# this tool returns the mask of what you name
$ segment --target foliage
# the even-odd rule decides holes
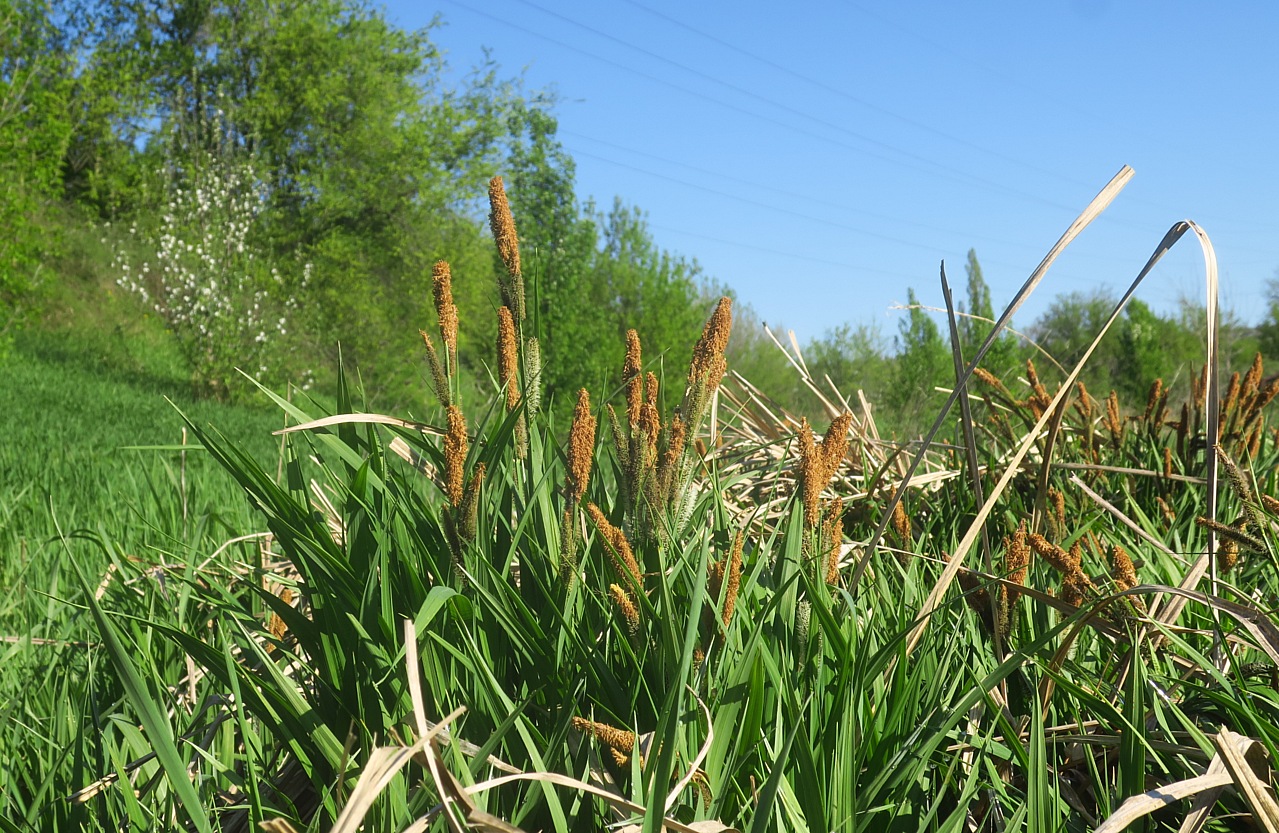
[[[899,413],[905,425],[917,430],[922,422],[928,405],[933,398],[935,386],[953,382],[954,373],[950,350],[943,339],[938,325],[921,306],[912,287],[908,292],[908,316],[900,322],[896,346],[895,376],[892,389],[886,399],[887,403]]]
[[[60,43],[48,4],[40,0],[0,0],[0,227],[5,231],[0,236],[0,358],[5,354],[15,328],[33,313],[44,255],[55,242],[41,220],[45,203],[57,194],[61,158],[70,133],[70,116],[67,105],[68,91],[64,69],[68,59]]]
[[[974,355],[992,328],[995,315],[989,287],[985,280],[975,250],[970,249],[967,256],[966,268],[967,282],[967,313],[973,317],[960,317],[958,323],[963,353],[966,360]],[[1014,335],[1005,332],[993,343],[981,365],[998,376],[1006,375],[1020,364],[1019,349]],[[964,311],[964,306],[961,302],[959,310]]]
[[[1278,449],[1267,421],[1278,388],[1256,362],[1222,401],[1220,445],[1234,464],[1216,526],[1201,521],[1207,398],[1200,387],[1109,407],[1073,387],[1052,439],[1030,430],[1051,388],[1039,379],[982,378],[973,430],[979,467],[965,476],[950,446],[936,451],[859,578],[863,548],[902,478],[895,448],[849,414],[797,432],[721,381],[729,304],[713,315],[684,372],[645,376],[635,335],[606,389],[624,389],[616,408],[597,414],[583,391],[564,447],[544,407],[529,351],[535,322],[522,320],[515,358],[499,360],[499,389],[445,378],[448,429],[355,413],[354,395],[342,384],[333,419],[319,403],[270,395],[290,422],[309,424],[287,435],[275,465],[192,418],[190,454],[209,454],[248,498],[238,509],[218,511],[168,464],[134,521],[114,513],[99,527],[58,535],[37,559],[9,559],[32,574],[1,610],[31,638],[11,649],[0,746],[6,761],[36,761],[39,768],[1,767],[3,816],[55,827],[148,827],[180,817],[201,828],[329,828],[346,808],[362,807],[370,829],[451,829],[442,812],[480,828],[496,816],[524,829],[580,830],[630,820],[656,831],[663,816],[742,829],[856,830],[1016,826],[1083,831],[1112,813],[1124,798],[1199,777],[1234,733],[1247,736],[1253,759],[1273,756],[1279,707],[1266,670],[1276,654],[1270,619],[1250,595],[1279,593],[1272,562]],[[993,543],[958,566],[959,584],[933,609],[929,594],[947,586],[946,554],[972,532],[977,477],[992,490],[1015,447],[1032,442],[1041,453],[1009,471],[986,529]],[[1175,618],[1153,619],[1149,598],[1182,580],[1212,530],[1238,545],[1232,562]],[[1244,791],[1218,792],[1210,812],[1227,820],[1252,811]],[[871,331],[836,334],[836,353],[880,354]],[[389,747],[399,750],[404,769],[371,784]],[[699,426],[714,395],[722,396],[714,442]],[[918,320],[902,336],[925,346],[941,335]],[[402,751],[461,707],[432,745]],[[1227,672],[1208,658],[1223,643]]]

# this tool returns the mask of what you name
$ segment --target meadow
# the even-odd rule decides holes
[[[881,435],[873,404],[807,376],[802,354],[789,357],[828,412],[817,425],[794,416],[727,364],[733,304],[716,303],[690,356],[658,360],[631,329],[613,387],[544,401],[542,357],[514,225],[500,180],[490,186],[492,233],[502,265],[491,374],[465,379],[449,267],[437,263],[432,279],[433,322],[424,325],[420,417],[368,414],[343,374],[332,402],[261,388],[265,410],[182,399],[174,373],[105,377],[81,347],[35,338],[6,366],[2,486],[5,660],[0,673],[0,829],[385,830],[872,830],[1279,830],[1272,774],[1279,737],[1275,549],[1278,437],[1267,421],[1279,384],[1260,362],[1219,373],[1211,362],[1180,392],[1154,378],[1140,401],[1088,390],[1076,379],[1089,358],[1061,371],[1035,363],[1002,378],[980,368],[984,353],[1057,256],[1120,191],[1131,172],[1121,172],[1053,248],[974,356],[954,355],[954,391],[923,439],[904,443]],[[1133,285],[1184,235],[1203,244],[1211,321],[1217,287],[1211,247],[1193,226],[1177,224]]]

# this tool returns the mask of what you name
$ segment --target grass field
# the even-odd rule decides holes
[[[732,309],[726,300],[712,312],[685,374],[653,375],[633,331],[612,403],[584,391],[557,422],[538,401],[539,349],[525,326],[514,230],[493,224],[509,278],[502,286],[492,396],[463,395],[490,382],[460,379],[448,285],[435,284],[440,327],[428,335],[428,424],[355,414],[354,394],[342,388],[331,408],[277,397],[269,411],[178,402],[190,419],[184,460],[179,419],[160,394],[179,397],[181,376],[140,363],[131,377],[104,375],[91,346],[32,341],[0,373],[2,389],[22,391],[6,420],[2,483],[5,659],[0,669],[0,829],[333,830],[596,830],[617,821],[629,830],[904,830],[1279,829],[1272,784],[1279,732],[1276,538],[1279,449],[1269,418],[1279,385],[1258,362],[1221,377],[1206,373],[1176,398],[1155,379],[1145,402],[1089,393],[1072,378],[995,378],[978,370],[929,445],[883,440],[865,408],[848,409],[832,391],[828,425],[798,424],[724,364]],[[284,447],[269,433],[290,424]]]

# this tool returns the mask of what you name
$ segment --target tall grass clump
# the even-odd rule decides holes
[[[212,430],[190,422],[193,438],[236,479],[260,517],[258,548],[218,548],[189,569],[98,597],[87,574],[79,602],[98,627],[96,655],[117,677],[112,716],[155,757],[114,755],[75,798],[81,813],[108,821],[171,819],[198,829],[306,829],[647,830],[1070,830],[1253,824],[1270,830],[1279,702],[1272,683],[1279,639],[1273,620],[1277,442],[1267,414],[1276,391],[1258,362],[1223,394],[1212,349],[1201,382],[1179,403],[1157,382],[1144,403],[1095,398],[1076,382],[1082,364],[1053,378],[1028,365],[1023,376],[1001,378],[981,368],[984,354],[1060,252],[1123,187],[1125,170],[1072,225],[970,360],[956,360],[955,394],[926,437],[905,446],[881,439],[868,404],[820,390],[830,422],[797,421],[725,364],[732,304],[716,305],[681,377],[665,378],[643,359],[642,332],[629,331],[614,387],[543,404],[536,320],[528,319],[518,233],[500,179],[490,183],[491,229],[504,270],[494,293],[498,327],[489,380],[461,380],[451,270],[441,263],[432,272],[438,330],[423,333],[429,406],[424,422],[361,412],[343,383],[335,412],[266,391],[291,421],[278,474]],[[1187,229],[1203,242],[1214,309],[1216,260],[1197,226],[1178,224],[1132,287]],[[558,408],[573,410],[566,437],[553,429]]]

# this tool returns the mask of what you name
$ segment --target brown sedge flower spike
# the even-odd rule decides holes
[[[621,529],[611,524],[600,509],[594,503],[587,503],[587,511],[603,538],[617,574],[624,582],[632,583],[635,588],[642,587],[642,573],[636,560],[629,542]]]
[[[451,290],[451,270],[447,261],[441,260],[434,264],[432,279],[433,294],[441,338],[446,350],[448,361],[447,369],[450,374],[456,370],[457,365],[458,314]]]
[[[444,439],[445,475],[445,492],[452,506],[457,507],[462,503],[465,479],[465,464],[469,448],[466,420],[460,408],[456,405],[449,405],[447,409],[447,428]]]
[[[578,397],[570,430],[567,452],[566,489],[570,502],[576,504],[584,495],[592,468],[597,421],[590,408],[589,392],[584,388],[579,390]]]
[[[500,306],[498,310],[498,328],[497,343],[499,384],[504,392],[507,412],[514,410],[519,405],[518,368],[518,354],[516,330],[511,311],[507,306]]]

